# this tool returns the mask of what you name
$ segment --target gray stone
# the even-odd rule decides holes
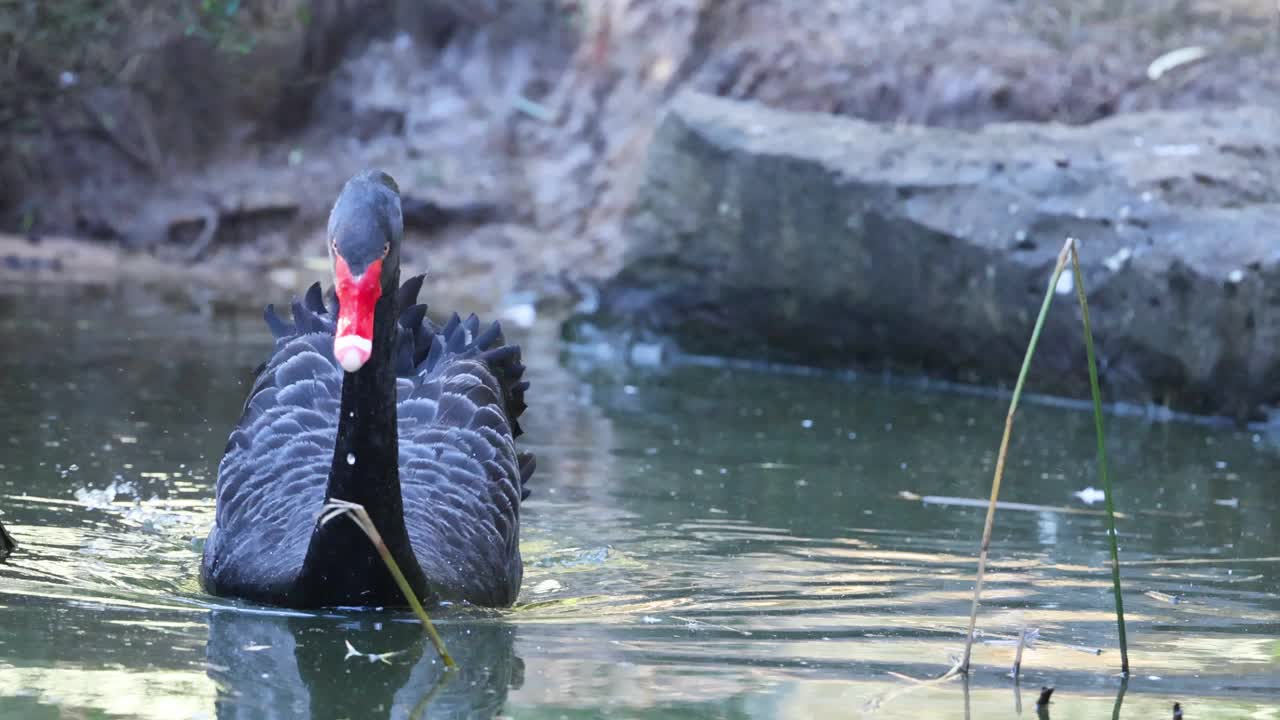
[[[628,246],[621,270],[603,284],[599,311],[587,321],[655,332],[674,338],[684,350],[840,368],[880,369],[985,384],[1013,384],[1055,259],[1067,236],[1078,239],[1107,400],[1158,404],[1182,411],[1256,420],[1280,399],[1280,115],[1268,108],[1123,115],[1085,127],[1030,124],[993,125],[976,132],[878,125],[832,116],[786,112],[687,92],[674,100],[655,137],[639,197],[628,222]],[[1034,391],[1088,397],[1079,305],[1072,291],[1056,295],[1028,383]]]

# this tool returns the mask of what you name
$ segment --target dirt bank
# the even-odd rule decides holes
[[[245,17],[234,29],[255,41],[233,50],[157,25],[143,59],[91,87],[88,75],[38,102],[24,102],[26,121],[5,124],[1,218],[6,229],[23,234],[61,234],[137,250],[178,265],[198,264],[259,273],[292,268],[305,276],[322,246],[317,236],[327,205],[345,178],[360,168],[378,165],[395,174],[410,201],[408,264],[431,270],[441,294],[500,302],[516,293],[562,299],[619,267],[623,217],[631,205],[655,124],[669,99],[683,87],[793,109],[824,111],[873,120],[970,128],[997,121],[1087,121],[1134,110],[1280,103],[1280,80],[1270,70],[1280,58],[1275,4],[1254,0],[1058,0],[1029,6],[992,0],[913,0],[893,6],[874,0],[822,3],[773,3],[756,0],[626,0],[463,3],[329,0],[310,4],[306,23],[299,21],[297,2]],[[1203,57],[1152,77],[1152,60],[1189,45],[1201,48]]]

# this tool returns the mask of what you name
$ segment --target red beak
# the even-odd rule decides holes
[[[372,336],[375,305],[381,294],[381,259],[372,262],[360,276],[353,276],[348,265],[341,255],[335,253],[336,292],[339,302],[339,310],[334,343],[334,356],[346,372],[355,373],[368,361],[372,351]]]

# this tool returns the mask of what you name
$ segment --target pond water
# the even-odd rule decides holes
[[[986,497],[1006,401],[881,382],[698,367],[639,371],[562,352],[550,324],[523,333],[533,384],[526,440],[540,457],[534,492],[523,513],[526,578],[519,604],[508,612],[440,612],[437,623],[463,670],[446,679],[412,617],[400,612],[292,613],[205,596],[197,584],[199,547],[213,514],[212,489],[219,455],[270,337],[254,313],[200,310],[201,303],[160,303],[141,291],[97,290],[68,295],[34,291],[0,297],[0,516],[21,547],[0,570],[0,718],[404,718],[413,717],[618,718],[1030,717],[1041,685],[1054,685],[1052,718],[1167,717],[1176,700],[1195,718],[1280,718],[1280,450],[1269,437],[1228,427],[1112,418],[1109,425],[1117,498],[1133,675],[1122,697],[1103,520],[1072,493],[1094,484],[1092,417],[1076,410],[1033,404],[1020,413],[1003,500],[1049,507],[999,512],[972,678],[929,684],[961,653],[983,509],[921,500],[915,496]],[[1039,641],[1025,653],[1021,691],[1007,675],[1015,651],[1008,639],[1024,628],[1039,628]]]

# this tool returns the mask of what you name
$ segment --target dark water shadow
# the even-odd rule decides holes
[[[2,562],[10,555],[12,551],[16,549],[16,543],[4,528],[3,523],[0,523],[0,562]]]
[[[313,720],[360,718],[399,720],[442,717],[494,717],[502,711],[510,689],[523,685],[524,662],[514,654],[516,627],[494,619],[454,619],[436,626],[460,668],[447,674],[419,625],[381,614],[324,617],[246,612],[238,609],[214,611],[210,617],[210,635],[207,647],[208,675],[217,684],[216,717],[222,720],[305,718]]]

